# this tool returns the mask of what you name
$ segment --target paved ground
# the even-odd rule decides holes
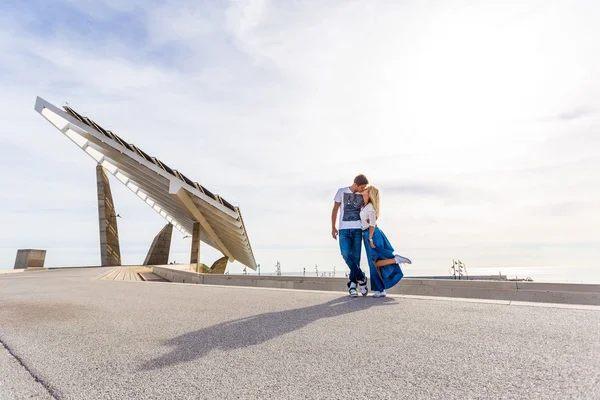
[[[345,399],[356,398],[391,399],[600,399],[600,311],[399,298],[349,298],[338,293],[281,291],[277,290],[103,280],[94,279],[107,273],[110,269],[75,269],[0,275],[0,342],[7,348],[0,347],[0,398],[117,399],[170,399],[203,398],[243,399]]]
[[[5,347],[0,344],[0,400],[17,399],[27,399],[52,400],[52,396],[48,392],[45,387],[32,376],[27,370]]]

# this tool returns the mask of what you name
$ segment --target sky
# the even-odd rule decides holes
[[[18,248],[47,249],[46,266],[99,265],[95,163],[32,109],[37,95],[60,107],[66,103],[240,207],[255,255],[263,272],[273,272],[279,260],[283,271],[346,270],[336,242],[331,238],[330,215],[336,189],[350,185],[355,175],[363,172],[381,192],[380,225],[398,252],[414,260],[407,274],[446,273],[453,259],[460,259],[470,268],[530,268],[593,269],[600,256],[600,38],[600,4],[592,0],[526,0],[497,2],[464,0],[394,1],[172,1],[64,0],[60,2],[4,0],[0,5],[0,205],[0,269],[12,269]],[[117,180],[111,179],[124,264],[140,264],[164,221]],[[188,262],[190,240],[174,232],[170,261]],[[204,245],[201,260],[209,266],[220,254]],[[243,266],[233,262],[230,273],[240,272]]]

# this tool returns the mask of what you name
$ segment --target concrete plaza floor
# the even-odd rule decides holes
[[[389,297],[385,299],[351,298],[338,293],[105,280],[96,279],[110,270],[96,268],[0,274],[0,399],[30,398],[49,399],[180,399],[184,398],[267,399],[596,399],[600,398],[600,312],[592,309],[514,306],[487,303]]]

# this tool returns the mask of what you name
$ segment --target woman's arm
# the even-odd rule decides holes
[[[371,248],[375,248],[375,246],[373,243],[373,238],[376,225],[377,218],[376,213],[372,205],[370,204],[369,203],[370,208],[368,212],[369,226],[369,241]]]
[[[373,237],[375,229],[375,226],[370,225],[369,228],[369,243],[371,247],[371,248],[375,248],[375,246],[373,242]]]

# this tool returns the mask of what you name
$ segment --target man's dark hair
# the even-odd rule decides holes
[[[369,182],[365,175],[361,174],[359,175],[357,175],[354,179],[354,183],[360,186],[361,185],[367,185]]]

